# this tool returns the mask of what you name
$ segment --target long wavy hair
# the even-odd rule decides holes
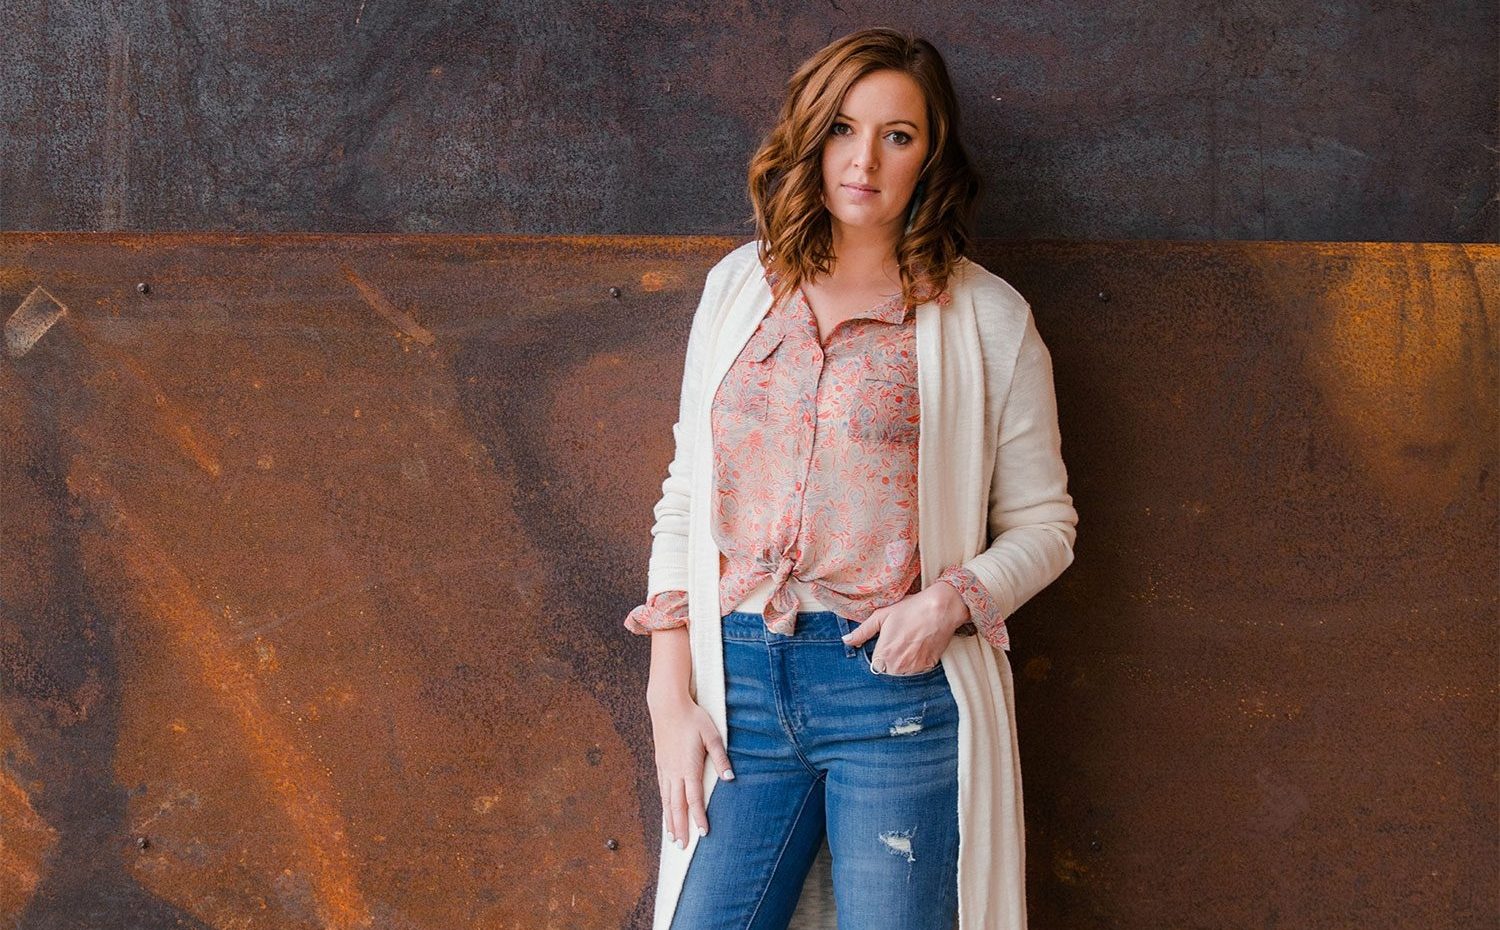
[[[823,201],[822,150],[846,92],[860,77],[877,70],[892,69],[909,75],[921,89],[926,101],[931,146],[919,176],[917,203],[911,225],[896,245],[904,298],[909,306],[938,298],[946,289],[952,269],[970,244],[973,213],[982,185],[960,139],[958,102],[943,59],[932,44],[907,32],[879,26],[856,32],[830,43],[806,60],[789,79],[779,118],[751,160],[747,177],[760,258],[772,279],[774,300],[779,301],[802,282],[830,272],[833,260],[831,216]]]

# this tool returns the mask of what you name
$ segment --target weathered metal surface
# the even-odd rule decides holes
[[[619,624],[643,593],[651,507],[665,470],[687,329],[705,271],[731,239],[0,234],[0,522],[0,926],[473,927],[647,927],[658,815],[644,688],[649,645]],[[977,257],[1029,296],[1054,357],[1072,487],[1082,516],[1076,565],[1013,618],[1033,922],[1038,926],[1474,926],[1496,912],[1496,311],[1500,247],[1434,245],[989,243]]]
[[[100,4],[71,0],[10,0],[0,11],[0,229],[313,231],[738,234],[746,228],[745,165],[772,121],[792,69],[829,40],[877,22],[918,29],[944,52],[960,95],[970,148],[988,182],[979,234],[1011,238],[1500,241],[1497,165],[1500,28],[1490,2],[1222,2],[906,5],[776,2],[724,4],[325,0],[259,4],[201,0]]]

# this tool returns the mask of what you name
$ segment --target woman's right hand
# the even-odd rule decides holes
[[[651,709],[657,771],[665,825],[669,835],[679,848],[685,848],[689,829],[697,829],[700,836],[706,835],[708,827],[703,794],[703,772],[706,758],[711,758],[722,780],[733,780],[728,756],[716,726],[707,712],[687,695]]]

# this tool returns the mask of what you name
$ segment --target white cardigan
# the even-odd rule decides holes
[[[1025,299],[1004,280],[968,259],[959,260],[950,279],[951,305],[921,304],[916,317],[920,427],[918,451],[919,544],[924,588],[948,565],[961,562],[972,569],[1007,617],[1072,564],[1077,519],[1062,462],[1050,357]],[[672,461],[654,512],[647,597],[668,589],[688,591],[693,695],[728,741],[719,600],[719,552],[711,537],[712,445],[709,415],[713,393],[771,304],[771,294],[753,240],[732,250],[709,271],[688,341]],[[959,930],[1022,930],[1026,927],[1023,806],[1009,657],[979,636],[954,636],[941,658],[959,710]],[[663,828],[653,930],[668,930],[698,838],[691,830],[684,850],[669,842]],[[825,850],[804,889],[792,927],[837,927]],[[713,765],[704,766],[705,804],[719,779]]]

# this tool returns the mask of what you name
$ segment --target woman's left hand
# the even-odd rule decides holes
[[[878,672],[896,675],[916,674],[936,667],[956,629],[969,619],[969,609],[956,589],[945,582],[937,582],[930,587],[876,610],[843,639],[850,646],[860,646],[878,633],[882,635],[871,658],[872,667]]]

